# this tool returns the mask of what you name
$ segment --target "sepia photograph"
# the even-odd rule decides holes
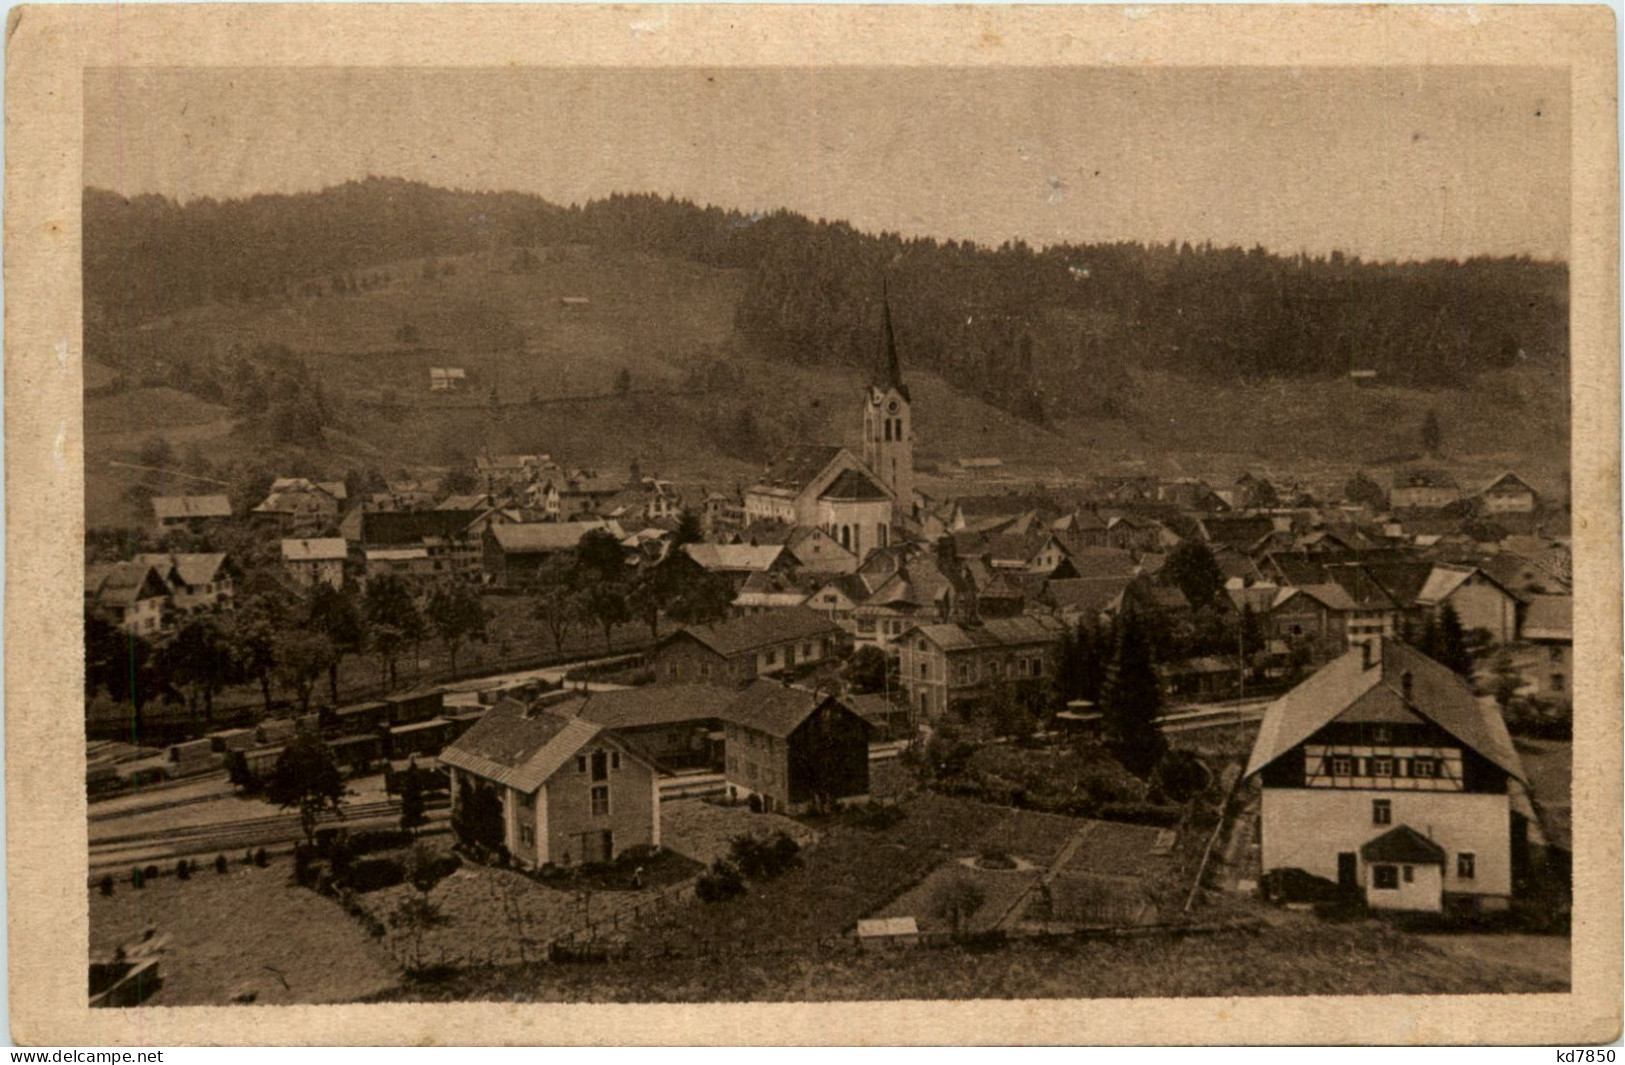
[[[680,1004],[1568,995],[1576,986],[1575,735],[1590,714],[1618,714],[1618,689],[1588,684],[1576,659],[1576,597],[1617,594],[1617,573],[1576,567],[1576,537],[1617,535],[1617,513],[1590,525],[1576,501],[1575,110],[1571,69],[1531,65],[1026,64],[184,65],[110,54],[83,67],[77,218],[82,512],[53,532],[83,540],[82,638],[54,636],[82,678],[83,738],[58,766],[83,793],[82,839],[64,852],[89,926],[79,994],[86,1009],[480,1003]]]

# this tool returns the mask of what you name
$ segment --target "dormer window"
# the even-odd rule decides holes
[[[1373,743],[1382,744],[1386,744],[1392,742],[1392,731],[1390,727],[1386,725],[1377,725],[1372,727],[1371,732],[1371,739]]]

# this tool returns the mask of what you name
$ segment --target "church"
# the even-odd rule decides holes
[[[874,549],[892,545],[895,528],[915,511],[912,410],[909,391],[902,378],[888,301],[883,299],[882,316],[883,343],[872,380],[863,397],[862,458],[848,448],[834,445],[791,445],[778,454],[760,479],[744,492],[745,522],[774,521],[819,528],[861,559]]]

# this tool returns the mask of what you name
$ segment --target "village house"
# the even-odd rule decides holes
[[[1522,603],[1520,598],[1476,566],[1436,565],[1416,598],[1417,605],[1436,618],[1448,606],[1453,608],[1464,629],[1470,632],[1480,630],[1488,633],[1495,643],[1504,644],[1517,640]]]
[[[288,477],[274,480],[265,500],[252,509],[253,517],[270,520],[282,531],[289,534],[319,534],[338,522],[341,508],[348,495],[343,481],[316,482],[306,478]]]
[[[618,542],[625,539],[625,533],[616,522],[585,521],[497,524],[487,527],[481,539],[483,572],[489,582],[502,587],[521,587],[530,580],[548,559],[575,549],[586,534],[596,530],[613,535]]]
[[[1572,698],[1572,681],[1573,665],[1572,596],[1536,595],[1529,598],[1523,622],[1522,635],[1533,653],[1524,655],[1520,670],[1538,697],[1567,700]]]
[[[1445,507],[1460,500],[1462,493],[1455,479],[1443,470],[1427,468],[1415,468],[1396,472],[1390,494],[1390,506],[1396,510],[1419,509],[1437,509]]]
[[[649,664],[658,684],[736,683],[838,660],[846,643],[840,626],[804,606],[710,624],[686,626],[662,639],[651,652]]]
[[[1107,522],[1093,511],[1079,508],[1057,519],[1051,525],[1051,531],[1061,535],[1067,543],[1077,547],[1107,547]]]
[[[180,614],[230,609],[233,604],[237,580],[242,574],[225,552],[207,553],[137,554],[132,561],[151,566],[166,582],[170,589],[171,607]]]
[[[803,606],[807,603],[808,596],[822,586],[823,578],[818,574],[782,572],[758,572],[749,575],[733,599],[732,608],[735,616],[746,616]]]
[[[340,589],[345,586],[345,559],[349,557],[349,546],[344,537],[326,537],[319,540],[283,540],[280,545],[283,552],[283,568],[296,585],[308,591],[321,583]]]
[[[480,572],[481,542],[470,530],[483,511],[440,509],[409,511],[376,511],[357,506],[340,523],[341,534],[357,548],[365,564],[367,577],[387,572],[418,577],[476,579]]]
[[[757,482],[747,488],[744,501],[746,523],[772,521],[821,528],[847,550],[860,559],[872,548],[886,546],[890,541],[894,502],[890,490],[846,448],[832,446],[793,445],[780,453]]]
[[[152,566],[132,561],[92,565],[86,569],[85,590],[87,614],[96,614],[133,635],[148,637],[157,636],[167,623],[171,598],[169,585]]]
[[[1053,675],[1052,659],[1065,625],[1052,618],[1031,615],[974,623],[941,623],[910,627],[897,640],[901,683],[909,694],[910,705],[922,716],[933,720],[992,696],[1001,688],[1024,684],[1035,689]]]
[[[549,704],[554,713],[582,718],[616,734],[646,756],[665,775],[691,770],[723,770],[724,712],[738,695],[737,687],[712,684],[659,684],[621,690],[581,692]]]
[[[807,571],[823,575],[849,573],[856,570],[860,561],[855,554],[844,548],[821,528],[791,525],[778,522],[762,522],[746,527],[728,537],[729,544],[759,546],[783,546],[799,567]]]
[[[869,795],[869,741],[874,726],[837,695],[759,679],[737,694],[724,710],[727,787],[730,799],[757,798],[763,810],[796,814],[810,810],[829,811],[836,802],[866,802]]]
[[[152,503],[156,528],[160,533],[177,528],[185,528],[198,532],[219,521],[228,520],[232,517],[232,510],[228,497],[224,495],[202,495],[198,496],[158,496],[153,498]]]
[[[795,558],[780,544],[726,544],[692,543],[683,545],[682,552],[694,564],[705,571],[728,579],[735,591],[740,591],[751,575],[762,573],[788,573],[796,567]]]
[[[1353,649],[1272,704],[1266,712],[1245,775],[1261,784],[1259,826],[1263,872],[1295,868],[1334,882],[1378,909],[1439,911],[1446,908],[1503,909],[1512,895],[1515,867],[1527,839],[1527,800],[1513,801],[1527,777],[1494,703],[1481,703],[1459,676],[1399,641],[1384,639]]]
[[[603,516],[611,500],[625,488],[625,484],[618,478],[586,469],[578,469],[572,471],[558,483],[559,506],[560,520],[568,522]]]
[[[955,616],[960,604],[961,590],[957,582],[957,564],[950,550],[940,550],[935,556],[923,552],[911,557],[897,556],[900,560],[890,575],[880,579],[868,597],[853,607],[855,641],[860,645],[874,645],[889,652],[894,641],[909,628],[923,623],[947,621]]]
[[[1490,516],[1508,514],[1532,514],[1538,509],[1539,499],[1538,493],[1525,481],[1514,472],[1507,471],[1497,477],[1480,490],[1477,499],[1481,513]]]
[[[440,763],[450,769],[454,817],[471,802],[477,789],[494,790],[504,846],[512,859],[525,868],[609,862],[634,847],[657,847],[661,843],[659,781],[656,767],[623,738],[586,717],[554,714],[545,699],[529,707],[514,701],[501,702],[439,755]]]

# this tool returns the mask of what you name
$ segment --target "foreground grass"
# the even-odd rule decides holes
[[[465,1001],[558,1002],[849,1001],[856,1000],[1171,997],[1212,996],[1521,993],[1566,991],[1569,982],[1510,965],[1441,952],[1422,940],[1373,922],[1338,927],[1307,919],[1287,919],[1255,931],[1172,938],[1135,938],[1111,941],[1027,942],[987,951],[918,948],[881,952],[771,954],[733,959],[679,958],[577,966],[538,966],[461,972],[433,984],[403,986],[371,997],[367,1001]]]

